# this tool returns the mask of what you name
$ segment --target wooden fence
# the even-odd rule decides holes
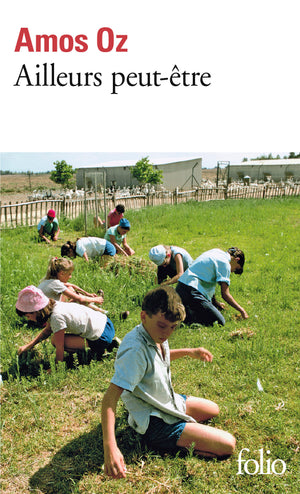
[[[121,197],[115,196],[106,196],[106,208],[107,212],[119,203],[124,204],[126,210],[134,210],[149,206],[155,206],[164,204],[168,204],[172,205],[193,200],[200,202],[214,200],[239,199],[266,199],[278,197],[300,196],[300,184],[290,185],[273,185],[243,186],[200,188],[191,191],[157,192],[153,194]],[[54,209],[58,218],[62,216],[73,219],[84,213],[86,208],[87,214],[95,214],[96,210],[101,218],[104,219],[104,196],[98,198],[74,199],[48,200],[11,204],[0,204],[0,228],[9,228],[19,226],[32,226],[37,225],[40,219],[47,214],[48,209]]]

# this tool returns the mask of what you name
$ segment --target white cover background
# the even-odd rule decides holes
[[[203,1],[151,0],[80,1],[74,0],[11,0],[2,4],[1,15],[1,151],[137,151],[142,148],[157,151],[250,151],[254,149],[287,149],[299,152],[299,85],[300,75],[299,52],[299,2],[290,0],[281,1],[257,0],[248,1],[212,0]],[[122,87],[117,95],[111,95],[111,72],[160,72],[165,76],[169,76],[175,63],[181,71],[211,73],[211,87],[173,87],[169,84],[159,87]],[[31,74],[36,73],[36,64],[55,63],[56,72],[102,72],[103,85],[99,87],[14,87],[23,63]],[[24,48],[18,53],[14,52],[20,27],[28,27],[33,40],[37,34],[56,34],[87,35],[89,48],[86,53],[30,53]],[[109,27],[117,34],[128,34],[127,53],[102,53],[97,50],[96,37],[98,28]]]

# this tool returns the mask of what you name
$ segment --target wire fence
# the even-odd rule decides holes
[[[82,214],[97,214],[104,219],[104,212],[114,208],[116,204],[121,203],[124,205],[126,210],[135,210],[146,207],[151,207],[166,204],[173,205],[184,202],[191,201],[203,202],[213,200],[240,199],[268,199],[278,197],[291,197],[300,195],[300,184],[284,185],[274,185],[263,184],[246,186],[241,185],[213,187],[201,187],[188,191],[161,191],[147,194],[147,195],[124,196],[115,194],[104,196],[75,199],[51,199],[4,205],[0,202],[0,228],[13,228],[19,226],[32,226],[37,225],[41,218],[46,215],[49,209],[55,209],[57,217],[65,216],[66,218],[74,219]]]

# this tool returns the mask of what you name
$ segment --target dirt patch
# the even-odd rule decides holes
[[[21,174],[16,174],[0,175],[0,186],[1,200],[2,204],[12,204],[26,202],[28,201],[28,196],[35,190],[42,190],[46,189],[59,190],[62,188],[50,180],[50,173],[46,174]]]

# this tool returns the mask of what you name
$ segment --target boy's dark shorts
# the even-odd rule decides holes
[[[161,452],[175,452],[179,450],[177,443],[184,429],[186,422],[181,420],[173,424],[168,424],[158,417],[154,416],[150,416],[150,422],[148,428],[146,432],[143,436],[143,439],[148,447],[151,449],[157,450]],[[186,395],[182,395],[183,396],[186,400]]]

